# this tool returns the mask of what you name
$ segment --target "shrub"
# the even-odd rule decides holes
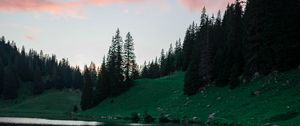
[[[79,110],[77,105],[74,105],[73,110],[74,113],[78,112],[78,110]]]
[[[136,123],[140,121],[140,117],[139,117],[138,113],[132,113],[132,114],[131,118],[132,122]]]
[[[146,112],[145,111],[144,118],[144,122],[147,123],[151,123],[155,121],[155,119],[150,115]]]

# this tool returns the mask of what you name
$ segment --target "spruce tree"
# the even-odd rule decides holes
[[[84,72],[83,74],[84,78],[84,82],[82,90],[81,101],[81,106],[82,110],[85,110],[91,107],[92,107],[93,103],[93,84],[91,74],[91,72],[87,66],[84,67]]]
[[[94,105],[97,105],[98,104],[109,96],[110,92],[111,88],[110,90],[110,85],[108,81],[108,73],[107,71],[105,58],[104,56],[101,66],[99,73],[98,71],[98,76],[95,95],[94,100]]]
[[[107,66],[108,64],[109,81],[111,85],[112,90],[111,91],[111,96],[115,96],[119,94],[123,89],[125,87],[123,82],[124,78],[123,73],[123,68],[122,45],[123,43],[121,35],[120,37],[120,32],[118,28],[116,32],[116,33],[112,40],[112,43],[110,47],[108,57],[108,61]]]
[[[129,31],[126,36],[126,39],[124,45],[124,68],[126,83],[129,85],[131,85],[133,78],[134,65],[136,65],[135,61],[134,46],[133,39]]]
[[[134,62],[132,68],[133,72],[132,70],[132,75],[131,76],[133,80],[141,78],[140,77],[140,72],[139,67],[135,61]],[[158,75],[159,75],[159,74],[158,73]]]
[[[165,54],[164,49],[161,50],[160,63],[160,76],[164,76],[167,75],[167,71],[166,73],[167,69],[167,63]]]
[[[165,71],[166,75],[168,75],[173,72],[175,71],[175,66],[176,68],[175,64],[175,60],[173,48],[172,44],[171,43],[169,49],[167,53],[166,64],[166,73]]]
[[[143,78],[148,78],[149,77],[148,74],[148,69],[146,61],[145,61],[142,69],[141,76]]]
[[[95,63],[91,62],[89,67],[91,78],[93,88],[94,87],[96,86],[97,80],[97,72]]]
[[[176,40],[175,53],[175,62],[176,70],[177,70],[181,71],[183,68],[183,54],[181,42],[181,40],[180,38],[177,42]]]
[[[195,42],[195,26],[196,28],[194,21],[193,24],[189,26],[189,28],[187,29],[183,43],[183,69],[184,71],[187,70],[189,64],[190,64],[193,49],[193,47],[195,43],[194,40]]]

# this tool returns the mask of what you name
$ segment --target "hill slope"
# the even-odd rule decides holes
[[[93,115],[130,117],[132,113],[139,113],[142,115],[146,110],[151,116],[158,117],[161,113],[168,114],[170,117],[182,119],[185,115],[189,118],[196,118],[205,122],[210,114],[215,113],[215,120],[222,122],[231,122],[249,125],[254,125],[270,123],[284,125],[296,125],[300,124],[300,70],[293,70],[285,73],[273,74],[266,77],[259,78],[249,83],[244,84],[233,90],[226,87],[218,87],[210,86],[196,95],[191,97],[183,96],[183,89],[184,73],[180,72],[170,76],[157,79],[142,79],[135,81],[135,86],[123,94],[115,98],[111,98],[107,99],[97,106],[86,111],[80,113],[80,115]]]
[[[38,96],[28,98],[17,103],[10,103],[10,105],[2,105],[2,107],[0,110],[0,116],[4,116],[29,117],[36,117],[53,118],[64,119],[69,117],[70,116],[65,116],[70,114],[73,110],[74,105],[79,105],[80,101],[80,93],[77,92],[72,90],[65,90],[61,91],[55,90],[50,90]]]

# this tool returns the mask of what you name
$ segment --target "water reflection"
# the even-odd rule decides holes
[[[48,119],[32,118],[28,118],[10,117],[0,117],[0,123],[13,124],[25,124],[48,125],[57,125],[74,126],[93,126],[104,125],[105,123],[100,122],[88,121],[84,121],[66,120],[52,120]]]

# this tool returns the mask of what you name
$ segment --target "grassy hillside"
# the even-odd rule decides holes
[[[0,101],[0,105],[2,106],[0,110],[0,116],[17,116],[32,117],[36,117],[57,118],[64,118],[72,112],[74,105],[79,105],[80,99],[80,95],[81,94],[76,91],[69,90],[59,91],[55,90],[51,90],[46,92],[39,96],[31,97],[21,101],[17,98],[17,103],[12,103],[16,101],[10,101],[9,105],[6,101]]]
[[[80,113],[80,115],[92,115],[107,116],[130,117],[132,113],[140,113],[142,116],[144,112],[148,112],[152,116],[157,117],[163,113],[168,115],[173,118],[178,118],[182,119],[185,116],[189,118],[195,118],[198,120],[206,121],[211,113],[215,113],[215,120],[222,122],[231,122],[249,125],[267,124],[267,123],[283,125],[296,125],[300,124],[300,70],[295,70],[284,73],[275,73],[266,77],[256,79],[250,83],[246,83],[231,91],[228,87],[218,87],[210,86],[196,95],[191,97],[183,96],[183,90],[184,73],[180,72],[170,76],[157,79],[143,79],[135,81],[135,86],[125,93],[115,98],[110,98],[93,108]]]

